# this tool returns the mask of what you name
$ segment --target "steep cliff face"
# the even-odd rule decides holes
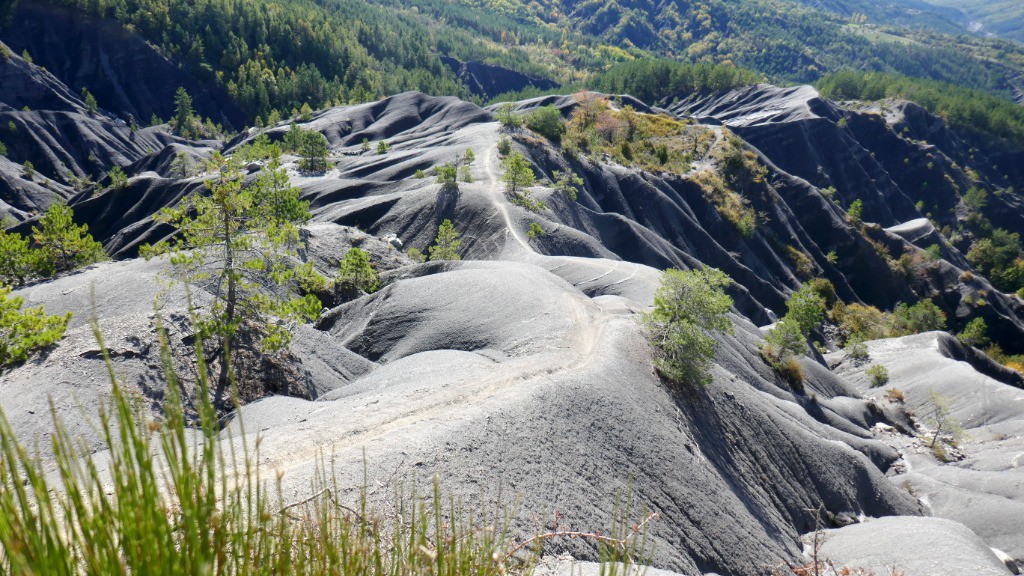
[[[555,88],[559,85],[548,79],[530,77],[520,72],[508,68],[477,61],[462,62],[454,58],[448,57],[442,57],[442,61],[455,73],[460,82],[468,88],[472,94],[488,99],[492,98],[506,92],[516,92],[528,88],[536,88],[544,91]]]
[[[186,71],[159,53],[155,48],[116,22],[89,17],[70,9],[41,2],[19,2],[10,24],[0,30],[0,38],[19,54],[27,50],[35,62],[57,77],[76,95],[85,87],[96,97],[99,107],[128,122],[133,119],[140,125],[148,125],[154,115],[165,120],[174,114],[173,94],[180,87],[185,87],[192,96],[197,113],[226,125],[240,127],[245,121],[225,92],[212,88],[213,83],[198,70]],[[41,103],[25,102],[32,108],[51,109]]]

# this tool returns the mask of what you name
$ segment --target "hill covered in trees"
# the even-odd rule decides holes
[[[203,0],[47,0],[43,2],[9,2],[0,21],[9,23],[0,35],[15,51],[43,52],[49,16],[70,11],[86,21],[116,21],[149,44],[205,88],[230,100],[243,124],[272,122],[307,104],[315,109],[342,103],[366,101],[411,89],[435,95],[475,96],[450,62],[483,62],[570,87],[604,87],[599,75],[612,66],[651,56],[685,62],[733,65],[754,71],[744,77],[780,83],[811,83],[826,74],[848,68],[943,81],[1007,98],[1014,95],[1024,68],[1024,48],[1014,43],[960,35],[955,12],[919,5],[883,6],[864,1],[817,3],[815,7],[775,0],[653,2],[641,0],[596,3],[583,0],[547,0],[527,3],[516,0],[413,0],[405,3],[394,0]],[[75,89],[88,88],[97,95],[99,107],[122,114],[125,110],[88,83],[97,80],[51,70]],[[47,69],[62,67],[57,58],[39,60]]]

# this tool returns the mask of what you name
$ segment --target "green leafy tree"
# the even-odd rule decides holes
[[[230,160],[216,178],[206,182],[210,195],[191,195],[174,207],[163,209],[154,219],[176,227],[179,233],[171,240],[144,247],[142,254],[147,257],[168,253],[176,279],[206,287],[214,300],[199,321],[198,330],[203,339],[219,343],[217,354],[220,361],[220,373],[216,398],[220,403],[230,382],[231,353],[237,336],[243,330],[260,340],[262,351],[269,352],[286,348],[290,342],[290,323],[315,318],[321,309],[321,303],[314,295],[296,296],[287,288],[313,271],[311,265],[299,266],[294,265],[299,238],[298,225],[309,219],[308,205],[298,200],[298,189],[284,185],[288,177],[281,168],[267,170],[248,188],[243,187],[243,177],[236,161]]]
[[[32,228],[34,245],[41,251],[41,267],[45,275],[73,270],[106,259],[107,256],[101,244],[95,241],[88,232],[88,225],[76,225],[73,218],[73,210],[65,204],[58,203],[51,206],[39,221],[39,225]]]
[[[192,99],[184,87],[179,87],[175,94],[174,100],[176,113],[171,123],[172,130],[177,133],[188,138],[195,136],[195,120]]]
[[[429,259],[432,261],[445,260],[461,260],[459,253],[461,245],[461,240],[453,224],[449,219],[445,219],[439,226],[437,235],[435,239],[434,245],[429,248]]]
[[[545,235],[546,231],[536,222],[531,222],[527,232],[528,237],[533,238],[539,237]]]
[[[376,150],[377,154],[382,155],[386,154],[390,149],[390,144],[384,140],[378,141]]]
[[[30,247],[29,239],[20,234],[0,230],[0,285],[19,287],[39,275],[42,266],[40,260],[41,252]]]
[[[525,189],[535,184],[535,177],[531,166],[528,160],[520,152],[513,153],[503,160],[502,165],[504,169],[502,180],[506,185],[506,192],[512,196],[516,196],[522,194]]]
[[[36,173],[34,166],[30,161],[26,160],[23,164],[23,174],[26,179],[31,180],[33,179]]]
[[[300,120],[303,122],[307,122],[311,121],[312,117],[313,110],[308,103],[304,103],[300,110]]]
[[[710,368],[716,347],[715,341],[707,332],[733,333],[732,323],[726,316],[733,302],[723,289],[732,281],[725,273],[713,268],[702,268],[689,271],[669,269],[662,274],[660,286],[655,294],[653,310],[643,315],[642,320],[648,339],[655,351],[655,367],[662,376],[673,382],[703,385],[711,382]]]
[[[464,164],[468,166],[472,164],[475,160],[475,153],[471,148],[467,148],[464,154],[462,159]]]
[[[987,334],[988,327],[984,319],[979,317],[970,321],[961,332],[956,335],[960,342],[967,346],[978,347],[982,347],[988,344],[990,340]]]
[[[458,187],[458,170],[453,163],[446,163],[436,168],[435,171],[437,175],[436,182],[441,185],[444,190],[456,190]]]
[[[473,178],[472,173],[470,168],[468,165],[464,165],[459,168],[459,180],[465,183],[473,183]]]
[[[369,293],[376,291],[379,287],[379,278],[377,273],[370,262],[369,254],[360,248],[354,247],[348,250],[342,260],[336,282],[342,284],[347,284],[359,290]]]
[[[50,346],[62,338],[72,314],[58,315],[46,315],[42,306],[23,309],[24,299],[16,296],[11,296],[11,287],[0,286],[0,369],[26,360],[31,352]]]

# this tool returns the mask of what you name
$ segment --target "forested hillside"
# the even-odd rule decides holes
[[[974,24],[973,28],[982,33],[995,35],[1019,41],[1024,41],[1024,5],[1014,0],[929,0],[929,4],[958,9],[968,16]]]
[[[1024,48],[1014,43],[943,33],[957,30],[953,12],[881,5],[862,0],[826,3],[816,9],[784,0],[703,0],[594,2],[587,0],[548,0],[526,3],[519,0],[321,0],[49,0],[31,3],[34,11],[46,6],[82,11],[90,17],[121,22],[198,80],[227,94],[250,123],[269,122],[309,104],[312,108],[368,100],[411,89],[438,95],[475,96],[442,57],[497,65],[567,86],[608,87],[593,77],[616,64],[647,56],[740,66],[758,73],[745,77],[781,83],[814,82],[827,73],[849,68],[943,81],[1008,98],[1017,93],[1024,68]],[[931,27],[927,30],[893,27],[893,23]],[[8,14],[18,4],[7,2]]]

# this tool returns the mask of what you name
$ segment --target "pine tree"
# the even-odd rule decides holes
[[[437,175],[436,182],[441,185],[444,190],[458,190],[458,183],[457,179],[458,175],[458,170],[453,163],[447,163],[437,167],[436,170]]]
[[[21,287],[28,281],[39,275],[40,269],[40,251],[34,250],[30,247],[29,239],[17,233],[0,231],[0,283],[15,287]]]
[[[128,177],[121,167],[115,166],[109,171],[110,183],[110,188],[116,190],[122,190],[128,188]]]
[[[370,294],[379,288],[379,276],[370,263],[369,253],[354,246],[347,251],[340,264],[340,268],[336,282],[346,284]]]
[[[90,115],[95,115],[98,109],[98,104],[95,98],[88,89],[83,87],[82,92],[82,97],[88,113]]]
[[[45,275],[67,271],[107,259],[107,256],[101,244],[95,241],[88,232],[88,225],[76,225],[73,219],[73,210],[65,204],[58,203],[51,206],[39,221],[39,225],[32,228],[34,243],[42,253],[41,267]]]
[[[67,325],[71,317],[71,312],[64,315],[46,315],[42,306],[23,310],[24,298],[12,296],[10,287],[0,286],[0,369],[25,360],[32,351],[47,347],[61,339],[65,333]]]
[[[329,152],[328,143],[326,137],[319,132],[310,130],[311,131],[304,131],[300,139],[299,150],[299,154],[302,158],[300,165],[300,170],[311,172],[321,172],[326,170],[328,165],[326,160]]]
[[[459,253],[459,249],[461,245],[461,241],[457,232],[449,219],[445,219],[439,227],[434,245],[429,248],[430,261],[445,260],[461,260]]]
[[[175,94],[174,100],[176,112],[172,124],[172,129],[177,133],[188,138],[194,136],[194,111],[192,106],[193,102],[191,97],[184,87],[179,87]]]
[[[705,332],[712,331],[732,333],[732,324],[726,315],[733,302],[723,289],[732,281],[725,273],[711,267],[688,271],[669,269],[662,274],[660,286],[655,294],[654,309],[641,318],[649,341],[655,350],[655,367],[662,376],[674,382],[703,385],[711,381],[710,369],[717,342]]]
[[[244,329],[260,339],[264,351],[284,349],[290,342],[289,322],[312,319],[320,312],[321,304],[314,295],[294,296],[286,289],[291,282],[300,282],[313,271],[310,265],[297,266],[293,264],[299,242],[298,224],[309,219],[308,205],[298,200],[298,189],[287,185],[287,176],[282,168],[272,168],[264,172],[253,185],[243,188],[243,176],[236,160],[227,161],[217,178],[206,183],[211,194],[190,196],[174,207],[164,209],[153,219],[177,227],[179,233],[171,241],[143,247],[142,254],[147,257],[169,253],[177,280],[207,286],[214,300],[197,327],[203,338],[219,340],[220,375],[215,399],[220,403],[231,379],[229,371],[232,348],[239,331]]]

